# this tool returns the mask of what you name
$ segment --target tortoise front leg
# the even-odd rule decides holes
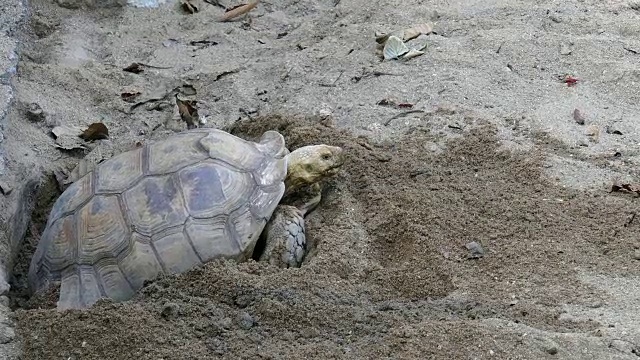
[[[264,237],[266,237],[264,250],[258,259],[261,261],[266,261],[281,268],[300,267],[307,251],[304,217],[318,205],[321,199],[321,188],[319,184],[314,184],[311,188],[311,192],[310,199],[298,208],[290,205],[279,205],[274,212],[270,220],[265,227]]]

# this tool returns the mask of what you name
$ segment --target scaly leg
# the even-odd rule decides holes
[[[266,243],[265,248],[259,259],[261,261],[266,261],[281,268],[300,267],[306,254],[307,248],[305,231],[304,216],[317,207],[321,199],[321,188],[319,184],[314,184],[311,188],[310,199],[298,208],[290,205],[279,205],[274,212],[270,220],[267,224],[265,228]]]

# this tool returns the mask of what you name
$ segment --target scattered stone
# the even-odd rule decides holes
[[[474,242],[466,243],[465,247],[470,253],[467,258],[470,259],[478,259],[484,257],[485,253],[485,251],[481,245],[480,243],[473,241]]]
[[[0,192],[4,195],[10,195],[11,191],[12,193],[13,188],[5,182],[4,181],[0,181]]]
[[[553,345],[552,345],[548,347],[545,350],[548,354],[552,355],[556,355],[558,353],[558,349],[557,346]]]
[[[15,337],[15,333],[14,329],[8,326],[0,326],[0,344],[6,344],[12,341]]]
[[[573,117],[576,123],[580,125],[584,125],[585,123],[585,119],[581,112],[576,108],[573,112]]]
[[[161,311],[161,316],[166,319],[174,318],[178,316],[179,310],[179,305],[175,303],[169,302],[168,301],[163,307]]]
[[[607,134],[623,135],[624,134],[620,131],[610,126],[607,126],[605,130]]]
[[[632,343],[628,341],[618,339],[614,339],[609,343],[609,347],[617,350],[621,352],[631,354],[635,354],[636,348],[636,346]]]
[[[219,321],[219,326],[223,328],[223,329],[227,329],[231,328],[232,322],[231,318],[227,317],[224,318]]]
[[[640,249],[636,249],[634,252],[633,257],[633,259],[638,260],[640,260]]]
[[[26,114],[27,118],[31,121],[36,122],[42,122],[46,120],[46,116],[43,110],[38,103],[31,103],[27,105]]]
[[[243,313],[240,313],[237,319],[238,325],[243,329],[247,330],[251,328],[255,325],[255,321],[251,315],[246,312],[241,312]]]
[[[569,55],[572,53],[572,49],[571,48],[568,44],[562,44],[560,48],[560,54],[563,55]]]
[[[597,142],[599,141],[600,133],[600,128],[596,125],[589,125],[585,131],[585,135],[588,136],[590,141],[593,142]]]

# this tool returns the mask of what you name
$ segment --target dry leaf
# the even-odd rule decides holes
[[[182,100],[178,98],[176,93],[176,101],[181,119],[187,123],[187,128],[191,129],[195,128],[198,121],[199,116],[197,110],[197,101],[193,100]]]
[[[126,102],[131,103],[135,102],[135,100],[140,94],[141,96],[141,92],[133,91],[129,92],[125,92],[121,93],[121,99]]]
[[[135,62],[124,68],[123,67],[123,71],[129,72],[137,74],[143,72],[144,70],[143,66],[139,63],[135,63]]]
[[[384,46],[383,55],[385,60],[396,59],[409,52],[409,48],[404,44],[401,39],[395,36],[390,36]]]
[[[384,33],[376,32],[375,35],[377,43],[382,44],[386,42],[390,36],[395,36],[399,38],[404,41],[407,41],[415,38],[421,35],[427,35],[433,32],[433,29],[431,25],[427,23],[422,23],[406,29],[398,30],[388,33]]]
[[[102,123],[93,123],[84,131],[78,136],[86,141],[89,141],[103,139],[108,139],[108,130],[106,126]]]
[[[188,0],[183,0],[182,3],[182,9],[186,12],[190,14],[193,14],[198,12],[199,11],[197,7]]]
[[[85,148],[83,141],[78,137],[82,134],[82,130],[74,127],[62,126],[55,126],[51,131],[55,138],[55,146],[62,149],[66,150],[81,149]]]
[[[410,49],[406,54],[402,56],[402,58],[407,60],[424,54],[424,52],[419,50],[414,49]]]
[[[257,6],[260,0],[255,0],[247,4],[244,4],[236,6],[227,10],[225,13],[218,21],[223,22],[228,21],[234,18],[247,13]]]
[[[410,28],[404,30],[403,37],[402,39],[405,41],[408,41],[417,37],[421,35],[427,35],[431,33],[432,33],[433,29],[431,25],[427,23],[423,23],[414,26]]]

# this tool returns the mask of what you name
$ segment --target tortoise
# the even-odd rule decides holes
[[[60,293],[57,305],[58,310],[87,308],[103,297],[116,302],[129,300],[145,283],[162,275],[178,274],[219,258],[243,261],[252,258],[284,268],[301,266],[306,250],[304,216],[320,202],[321,194],[320,181],[336,174],[344,163],[343,149],[325,144],[305,146],[291,152],[286,148],[283,135],[275,131],[267,130],[257,142],[252,142],[220,130],[200,128],[186,131],[117,155],[104,162],[69,186],[55,202],[30,264],[28,279],[31,293],[40,293],[59,283]],[[282,199],[304,189],[309,194],[302,205],[295,206],[282,203]],[[263,251],[259,254],[253,254],[259,248]],[[265,244],[256,247],[259,240]]]

